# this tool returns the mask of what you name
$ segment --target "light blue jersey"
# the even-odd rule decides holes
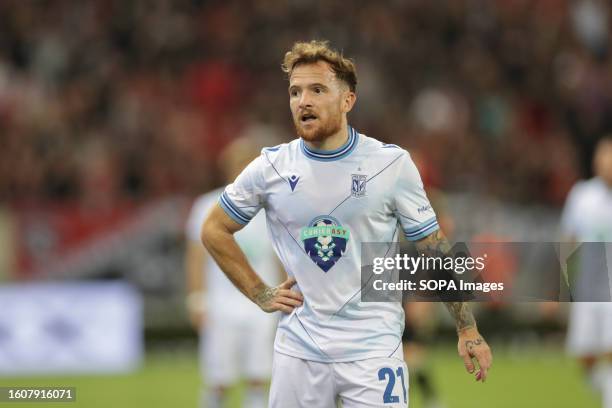
[[[612,297],[612,189],[600,178],[596,177],[589,180],[578,182],[569,193],[563,213],[561,222],[564,233],[580,243],[587,243],[582,246],[578,274],[573,277],[573,296],[575,301],[609,301]]]
[[[357,132],[349,126],[349,139],[345,145],[333,151],[313,151],[300,139],[271,148],[262,149],[262,155],[250,163],[234,182],[226,188],[220,199],[220,205],[237,223],[247,224],[261,208],[266,212],[268,231],[274,247],[289,276],[294,276],[304,297],[303,305],[280,319],[275,342],[275,351],[296,357],[319,362],[346,362],[393,355],[400,346],[404,323],[404,313],[400,303],[361,302],[361,242],[397,242],[401,232],[409,240],[419,240],[439,229],[435,214],[426,196],[418,171],[408,153],[397,146],[385,144]]]

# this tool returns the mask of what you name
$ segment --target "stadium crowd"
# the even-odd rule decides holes
[[[592,151],[597,138],[612,129],[612,63],[609,55],[611,7],[603,0],[486,0],[394,1],[386,3],[329,1],[162,1],[146,2],[96,1],[89,2],[8,0],[0,2],[0,199],[16,205],[76,201],[101,205],[119,200],[144,200],[170,193],[194,194],[211,189],[221,181],[215,169],[217,152],[254,121],[283,126],[288,140],[293,134],[287,103],[286,84],[279,67],[283,52],[297,39],[324,38],[356,59],[359,76],[357,109],[351,116],[352,124],[363,133],[409,148],[417,160],[427,184],[448,191],[475,191],[516,202],[561,205],[574,180],[589,175]]]

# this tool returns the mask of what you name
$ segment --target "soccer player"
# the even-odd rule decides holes
[[[286,55],[282,66],[289,79],[289,104],[298,138],[290,143],[266,149],[224,191],[217,207],[212,210],[202,227],[202,240],[223,271],[246,296],[267,312],[284,311],[276,332],[270,401],[272,408],[301,407],[333,408],[339,399],[345,408],[366,407],[405,407],[407,402],[407,370],[403,359],[401,343],[404,315],[401,302],[361,302],[361,242],[397,242],[400,233],[416,243],[422,254],[448,252],[450,245],[441,232],[423,189],[419,174],[408,153],[394,145],[387,145],[360,133],[347,124],[347,116],[356,101],[356,72],[354,63],[328,47],[326,42],[297,42]],[[232,235],[248,224],[261,208],[265,211],[272,243],[290,278],[277,287],[269,287],[261,281],[234,240]],[[475,372],[474,357],[479,362],[476,379],[484,381],[492,359],[488,345],[479,333],[468,304],[450,301],[447,306],[457,323],[459,352],[469,373]],[[333,226],[331,236],[324,226]]]
[[[596,148],[593,162],[595,177],[587,181],[578,182],[569,193],[562,217],[562,227],[567,237],[581,244],[578,275],[571,281],[573,299],[578,302],[572,304],[570,314],[567,343],[568,351],[573,355],[579,358],[587,375],[591,377],[593,384],[602,391],[604,408],[612,408],[612,305],[610,301],[612,281],[612,208],[612,135],[608,135],[600,140]]]
[[[246,385],[243,406],[249,408],[262,408],[267,406],[267,386],[271,373],[274,332],[277,320],[274,316],[266,314],[234,288],[232,284],[202,247],[200,230],[207,213],[215,206],[224,189],[219,189],[200,196],[194,203],[186,226],[187,244],[185,261],[188,287],[188,308],[192,324],[200,334],[200,365],[207,382],[201,398],[201,408],[220,408],[225,406],[229,388],[244,378]],[[265,281],[276,284],[281,281],[280,266],[269,241],[261,238],[265,233],[266,225],[264,213],[259,213],[247,227],[236,233],[236,239],[241,249],[247,256],[252,266]],[[263,144],[245,136],[237,139],[224,150],[220,157],[220,166],[227,180],[232,181],[252,159],[257,156]]]

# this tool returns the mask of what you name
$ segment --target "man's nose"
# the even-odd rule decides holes
[[[302,108],[312,107],[312,101],[309,92],[302,92],[299,102],[299,107]]]

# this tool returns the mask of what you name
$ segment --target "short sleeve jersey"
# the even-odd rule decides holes
[[[347,143],[334,151],[319,151],[308,147],[302,139],[263,150],[260,156],[248,165],[235,181],[226,188],[219,200],[220,205],[237,223],[246,224],[261,210],[265,211],[270,241],[290,277],[294,276],[305,299],[303,305],[280,319],[274,348],[279,352],[308,360],[327,362],[344,362],[392,355],[400,346],[404,323],[403,309],[399,303],[361,302],[361,244],[365,242],[397,242],[400,234],[414,242],[439,229],[435,214],[426,196],[419,173],[408,152],[395,145],[386,144],[364,135],[349,127]]]

